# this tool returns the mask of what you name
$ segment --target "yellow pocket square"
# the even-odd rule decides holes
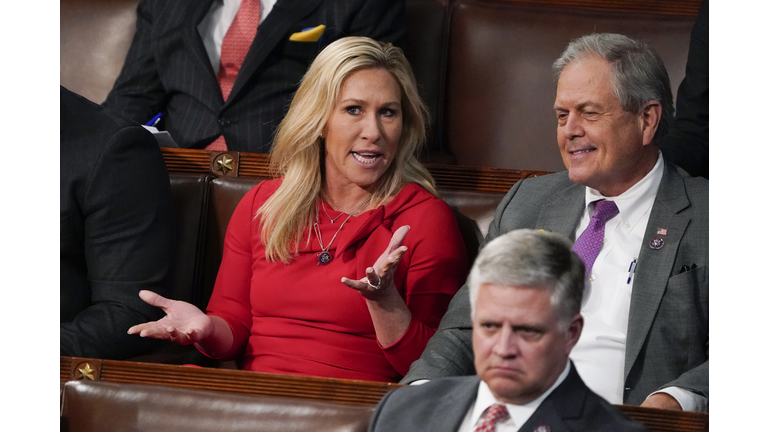
[[[321,24],[317,27],[305,29],[300,32],[293,33],[289,39],[290,41],[307,42],[315,42],[319,40],[323,34],[327,26]]]

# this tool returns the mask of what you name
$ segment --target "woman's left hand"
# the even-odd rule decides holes
[[[367,300],[378,301],[388,298],[394,294],[399,295],[394,284],[394,275],[398,265],[408,247],[402,245],[403,240],[411,227],[406,225],[397,229],[393,235],[388,246],[372,267],[366,268],[366,276],[359,280],[354,280],[344,277],[341,280],[346,286],[358,290]]]
[[[340,280],[348,287],[358,290],[366,298],[368,307],[379,344],[383,347],[388,347],[397,342],[405,333],[410,325],[411,313],[394,284],[394,274],[403,255],[407,248],[401,244],[411,227],[406,225],[396,230],[392,237],[388,246],[372,267],[366,268],[366,276],[359,280],[353,280],[345,277]]]

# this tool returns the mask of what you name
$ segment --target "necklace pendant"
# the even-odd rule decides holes
[[[326,265],[330,263],[332,261],[333,257],[330,253],[326,251],[323,251],[318,254],[317,255],[318,264],[316,265]]]

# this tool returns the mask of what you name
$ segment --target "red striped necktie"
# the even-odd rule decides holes
[[[505,405],[497,403],[487,408],[481,421],[480,421],[472,432],[495,432],[497,423],[507,420],[510,416]]]
[[[223,98],[226,102],[231,92],[237,75],[255,37],[260,18],[260,0],[242,0],[239,9],[223,40],[221,51],[220,66],[217,80],[220,86]],[[217,150],[221,151],[228,150],[223,134],[205,148],[209,150]]]

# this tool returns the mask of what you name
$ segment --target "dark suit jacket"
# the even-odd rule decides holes
[[[458,429],[477,395],[480,378],[476,376],[464,376],[438,379],[422,385],[403,387],[390,392],[380,401],[369,423],[369,432],[384,432],[431,431],[450,432]],[[571,363],[571,369],[565,380],[547,396],[530,418],[519,430],[523,432],[534,432],[539,426],[548,425],[551,432],[577,431],[647,431],[642,425],[628,419],[616,408],[587,388]]]
[[[701,176],[708,179],[709,169],[709,47],[708,41],[709,29],[708,0],[703,0],[692,33],[689,48],[685,76],[678,89],[676,101],[676,115],[670,131],[661,141],[660,147],[666,159],[671,161],[680,166],[693,176]]]
[[[399,43],[405,36],[404,0],[279,0],[258,29],[257,34],[240,70],[229,98],[225,103],[197,27],[208,11],[213,0],[143,0],[138,7],[137,30],[122,70],[104,104],[135,121],[145,123],[160,111],[165,115],[158,127],[168,131],[181,148],[203,148],[223,133],[230,150],[268,153],[275,129],[283,118],[301,79],[315,57],[325,46],[344,36],[367,36],[378,40]],[[302,42],[288,41],[291,34],[322,24],[327,27],[323,40],[318,42]]]
[[[708,397],[708,180],[695,178],[666,161],[662,180],[651,212],[638,261],[631,299],[625,360],[625,404],[640,404],[651,393],[662,387],[677,386]],[[566,171],[518,182],[508,193],[498,207],[485,242],[505,233],[520,228],[543,229],[560,233],[574,240],[576,228],[585,208],[585,187],[571,182]],[[420,359],[415,362],[402,382],[411,382],[418,379],[474,374],[468,289],[466,284],[455,296],[435,335],[430,341]],[[650,249],[649,242],[656,237],[663,238],[664,244],[659,250]],[[696,264],[695,269],[681,273],[681,266]],[[667,236],[656,235],[658,228],[667,228]]]
[[[138,296],[138,290],[148,289],[164,294],[171,289],[172,266],[176,250],[175,215],[173,211],[169,179],[157,142],[143,127],[118,116],[61,87],[60,108],[60,355],[121,359],[157,346],[159,342],[126,334],[130,326],[162,317],[162,311],[143,302]]]

